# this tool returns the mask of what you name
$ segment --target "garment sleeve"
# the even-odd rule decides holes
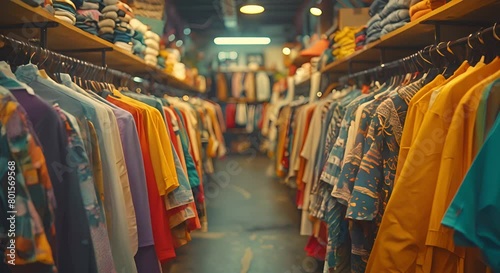
[[[500,198],[500,187],[498,183],[500,180],[500,174],[496,163],[499,159],[498,151],[500,151],[500,119],[497,119],[495,126],[474,161],[443,219],[442,224],[455,230],[454,239],[455,243],[460,246],[476,246],[480,248],[487,261],[489,266],[497,273],[500,269],[500,239],[496,235],[500,234],[500,208],[498,201]]]
[[[377,214],[379,203],[378,188],[384,177],[383,172],[382,147],[384,139],[383,137],[381,124],[384,124],[383,116],[378,115],[373,118],[369,128],[365,143],[366,150],[363,155],[356,178],[352,194],[347,210],[346,217],[357,220],[364,220],[369,221],[374,219]]]

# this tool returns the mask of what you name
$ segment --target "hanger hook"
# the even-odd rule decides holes
[[[500,37],[497,35],[496,30],[497,23],[495,23],[492,30],[494,38],[497,40],[500,40]]]
[[[484,45],[484,40],[483,40],[481,31],[478,31],[477,33],[477,37],[480,42],[480,43]]]
[[[473,49],[474,49],[470,42],[470,38],[474,35],[472,34],[470,34],[467,39],[467,43],[470,48]]]
[[[445,42],[440,42],[436,47],[436,51],[440,56],[444,57],[445,55],[444,54],[440,52],[439,47],[439,46],[443,43]]]

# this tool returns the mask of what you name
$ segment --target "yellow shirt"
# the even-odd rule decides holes
[[[474,83],[479,82],[468,91],[467,89],[449,90],[451,93],[446,94],[440,93],[433,110],[437,112],[445,113],[451,104],[455,105],[462,94],[468,92],[462,97],[453,115],[446,139],[441,160],[439,173],[432,208],[429,228],[426,243],[428,250],[432,252],[432,247],[446,248],[449,252],[444,252],[434,253],[432,259],[426,259],[423,266],[431,268],[432,261],[447,260],[455,259],[458,263],[457,256],[451,256],[452,253],[457,253],[461,257],[465,256],[462,248],[457,251],[457,249],[454,244],[453,237],[453,230],[440,225],[445,213],[462,182],[475,157],[474,150],[474,130],[477,110],[485,87],[496,79],[500,77],[500,72],[496,72],[480,82],[481,77],[489,74],[482,74],[472,78]],[[440,97],[450,98],[448,102]],[[499,64],[495,67],[500,68]],[[427,253],[426,257],[431,256]]]
[[[421,254],[425,244],[434,194],[445,137],[451,121],[451,117],[454,112],[454,108],[464,94],[464,90],[468,90],[476,84],[478,76],[491,74],[499,69],[500,61],[496,60],[492,63],[485,66],[478,65],[452,80],[444,87],[431,111],[426,115],[404,165],[387,206],[367,267],[366,272],[378,273],[383,272],[415,272],[416,264],[423,264],[424,258]],[[455,101],[455,106],[451,103]]]
[[[443,86],[466,71],[469,66],[467,62],[464,62],[455,72],[450,78],[446,79],[441,75],[437,75],[435,79],[420,89],[411,100],[409,104],[404,128],[401,141],[396,174],[394,184],[396,183],[406,160],[409,151],[413,141],[418,133],[429,104],[430,97],[434,90]]]
[[[179,186],[175,165],[172,148],[170,144],[170,139],[167,133],[167,129],[162,117],[158,110],[146,104],[131,98],[122,95],[118,92],[114,92],[114,95],[118,97],[118,99],[135,107],[141,110],[145,119],[152,164],[153,164],[154,173],[160,196],[163,196],[169,193]]]

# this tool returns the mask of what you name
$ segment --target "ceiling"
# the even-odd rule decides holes
[[[197,32],[200,34],[228,33],[235,32],[242,34],[252,34],[255,32],[260,32],[281,27],[282,31],[288,28],[293,32],[298,12],[303,6],[304,2],[311,2],[307,0],[257,0],[256,2],[265,7],[265,12],[257,15],[247,15],[239,13],[239,8],[243,2],[242,0],[170,0],[175,7],[180,18],[191,28],[193,32]],[[235,2],[237,6],[235,7],[237,24],[237,28],[226,28],[224,22],[224,14],[221,2]],[[262,35],[271,35],[268,33],[259,33]]]

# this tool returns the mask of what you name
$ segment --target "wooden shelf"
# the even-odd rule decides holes
[[[441,40],[455,40],[477,30],[482,24],[496,22],[498,19],[498,11],[500,8],[500,1],[496,0],[483,0],[479,1],[469,0],[454,0],[439,8],[400,28],[381,37],[381,39],[366,45],[364,49],[358,51],[347,57],[335,61],[324,67],[321,71],[323,73],[331,73],[334,79],[338,79],[338,77],[349,72],[353,73],[374,67],[382,62],[382,50],[386,51],[383,57],[383,62],[389,62],[409,55],[435,42],[435,29],[434,24],[439,22],[441,25]],[[462,25],[459,29],[456,25]]]
[[[101,50],[106,49],[106,54],[105,63],[110,68],[115,69],[130,74],[143,77],[148,76],[161,80],[167,84],[179,89],[194,92],[200,92],[198,89],[185,83],[157,68],[146,64],[144,60],[107,41],[80,29],[68,23],[58,19],[41,7],[34,8],[19,0],[8,0],[0,11],[0,26],[4,27],[0,32],[5,35],[20,41],[27,41],[40,38],[40,30],[36,28],[32,28],[33,23],[48,23],[53,22],[58,24],[58,27],[47,28],[47,49],[57,52],[61,52],[65,55],[98,65],[102,65],[102,59]],[[25,27],[18,28],[6,29],[5,26],[12,25],[22,25]],[[73,52],[76,50],[97,50],[90,52]]]

